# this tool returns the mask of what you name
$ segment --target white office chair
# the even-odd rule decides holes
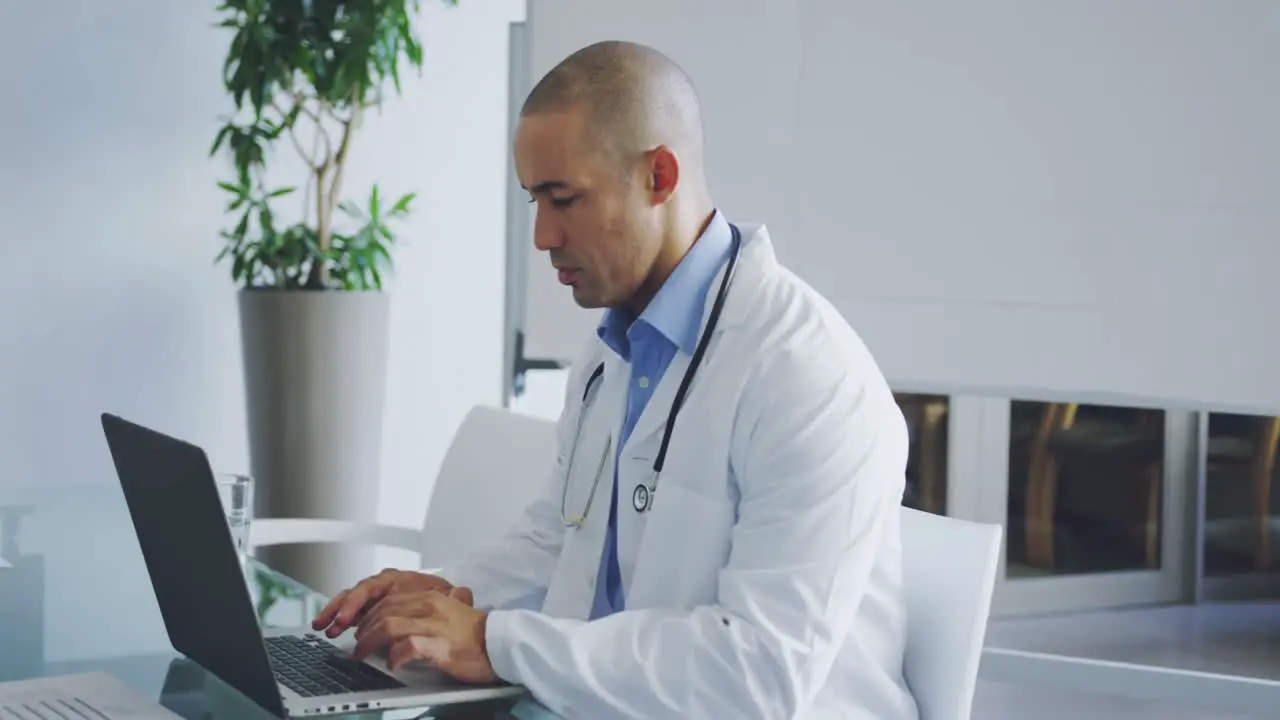
[[[541,490],[557,451],[554,421],[491,407],[478,406],[470,409],[456,432],[440,468],[421,529],[329,519],[279,518],[254,519],[250,525],[250,547],[290,544],[331,543],[354,543],[409,550],[418,554],[422,568],[438,569],[499,538]]]
[[[998,567],[1003,528],[961,520],[903,507],[901,511],[905,594],[908,630],[905,664],[905,676],[919,706],[921,720],[969,720]]]

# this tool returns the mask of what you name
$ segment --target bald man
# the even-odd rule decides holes
[[[702,118],[695,86],[676,64],[652,48],[625,42],[601,42],[575,52],[542,78],[524,103],[513,149],[518,178],[536,205],[535,242],[581,307],[608,309],[572,371],[558,432],[559,460],[545,491],[499,545],[437,575],[388,570],[339,595],[313,623],[332,637],[357,626],[356,657],[387,648],[392,667],[420,659],[466,682],[507,681],[525,686],[544,706],[568,718],[915,718],[918,712],[902,673],[905,637],[899,521],[907,447],[905,425],[891,393],[863,345],[831,306],[775,261],[763,226],[740,230],[716,208],[704,169]],[[667,459],[659,486],[643,484],[656,455]],[[669,431],[671,407],[684,420],[682,437]],[[607,415],[583,415],[596,382],[596,406]],[[581,514],[566,515],[566,500],[580,497]],[[709,371],[690,386],[700,362]],[[580,445],[589,462],[572,463]]]

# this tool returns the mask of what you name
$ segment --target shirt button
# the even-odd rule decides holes
[[[649,388],[649,379],[643,376],[638,379],[638,384],[640,388],[645,389]]]

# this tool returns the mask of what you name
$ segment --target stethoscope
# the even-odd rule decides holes
[[[738,226],[731,224],[731,253],[707,322],[688,367],[685,371],[667,416],[660,448],[653,464],[649,481],[637,483],[632,492],[632,507],[638,513],[645,513],[651,509],[676,419],[690,385],[717,325],[740,250],[741,236]],[[576,424],[573,447],[570,453],[562,494],[561,515],[566,527],[580,528],[585,523],[612,447],[612,438],[606,443],[582,514],[571,518],[567,516],[566,505],[573,466],[583,423],[590,402],[592,388],[603,375],[605,366],[602,361],[593,371],[585,383],[581,407]]]

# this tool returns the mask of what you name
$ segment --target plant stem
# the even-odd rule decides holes
[[[359,87],[353,91],[353,111],[350,117],[342,121],[343,131],[337,152],[328,166],[333,168],[333,175],[326,197],[324,187],[324,172],[318,173],[317,196],[321,210],[317,225],[318,229],[317,236],[318,245],[322,253],[327,255],[332,245],[332,215],[339,202],[342,181],[352,137],[359,122],[361,108]],[[310,279],[320,287],[327,287],[329,278],[329,268],[327,263],[321,263],[318,267],[314,266]]]
[[[325,147],[325,158],[324,163],[327,163],[332,156],[333,149],[331,141],[327,131],[325,129],[322,120],[322,114],[314,110],[307,106],[307,100],[315,99],[320,103],[319,99],[300,93],[295,94],[295,101],[298,105],[302,114],[306,115],[312,120],[316,127],[317,137],[317,148],[312,156],[318,156],[318,141],[323,140]]]
[[[315,190],[317,205],[317,244],[321,251],[322,257],[315,259],[312,264],[306,286],[322,289],[327,285],[329,276],[326,258],[331,243],[330,212],[326,205],[325,180],[329,166],[325,165],[317,169],[314,174],[316,182]]]
[[[312,197],[313,189],[312,183],[316,181],[316,169],[314,165],[310,165],[311,171],[307,173],[307,178],[302,195],[302,218],[304,222],[310,217],[310,202]],[[313,140],[312,157],[318,156],[322,136],[318,130]]]
[[[307,166],[314,171],[316,168],[317,161],[315,157],[317,151],[308,154],[303,147],[296,133],[296,119],[288,124],[287,129],[287,133],[296,151]],[[273,99],[272,105],[276,111],[280,113],[281,117],[281,122],[287,122],[291,114],[279,105],[279,103]],[[302,100],[295,96],[295,103],[301,104]]]

